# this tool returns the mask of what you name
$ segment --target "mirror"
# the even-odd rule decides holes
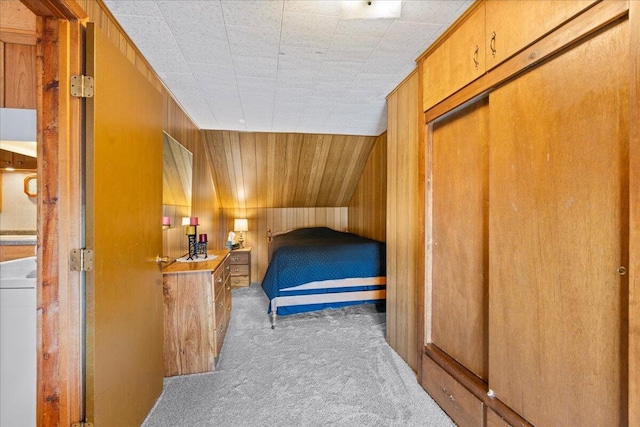
[[[163,216],[171,218],[171,228],[179,226],[179,219],[183,217],[191,217],[192,180],[193,154],[189,151],[177,141],[165,132],[163,136]]]

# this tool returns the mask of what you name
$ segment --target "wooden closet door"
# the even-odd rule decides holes
[[[487,381],[487,348],[488,238],[487,234],[488,222],[487,202],[488,194],[488,145],[489,115],[488,100],[486,97],[434,123],[431,141],[432,163],[432,251],[433,257],[431,293],[432,302],[431,329],[431,342],[483,379]]]
[[[614,25],[498,89],[490,94],[490,222],[489,386],[498,398],[535,425],[618,426],[626,423],[627,327],[628,282],[616,269],[628,264],[628,158],[629,100],[628,25],[625,21]]]

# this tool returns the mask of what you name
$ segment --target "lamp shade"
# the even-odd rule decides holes
[[[240,231],[244,232],[248,231],[248,220],[246,219],[235,219],[234,222],[234,231]]]

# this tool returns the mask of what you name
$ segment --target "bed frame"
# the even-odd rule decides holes
[[[347,305],[351,302],[358,301],[386,301],[386,289],[379,289],[386,284],[386,276],[368,277],[350,278],[335,280],[327,280],[311,282],[282,290],[286,295],[276,297],[270,301],[271,317],[271,328],[275,329],[278,307],[290,307],[311,304],[342,304]],[[270,229],[267,230],[268,254],[268,262],[271,263],[273,247],[272,242],[274,237],[296,230],[294,228],[289,230],[274,232]],[[350,288],[375,286],[379,288],[373,289],[354,291],[343,291]],[[308,293],[308,291],[321,290],[330,290],[336,288],[337,292]],[[303,295],[295,294],[303,290]]]

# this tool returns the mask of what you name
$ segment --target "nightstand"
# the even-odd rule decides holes
[[[232,250],[230,254],[230,282],[232,287],[236,287],[249,286],[251,282],[251,247],[246,247],[240,249]]]

